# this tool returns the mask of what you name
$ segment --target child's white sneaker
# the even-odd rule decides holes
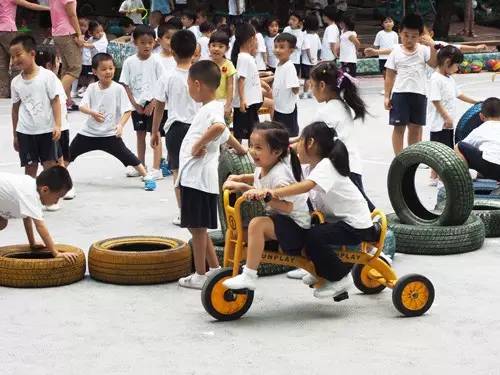
[[[318,279],[311,274],[309,273],[307,273],[302,279],[303,283],[309,286],[313,285],[318,282]]]
[[[139,177],[140,175],[140,173],[134,168],[129,166],[127,169],[126,174],[127,177]]]
[[[314,294],[313,292],[314,297],[319,298],[327,298],[334,297],[342,293],[347,292],[350,287],[352,286],[353,282],[350,272],[348,274],[338,281],[335,282],[325,281],[323,285],[319,288],[314,289]]]
[[[76,196],[76,192],[74,187],[72,187],[66,194],[63,198],[65,200],[71,200],[75,198]]]
[[[200,275],[195,272],[195,273],[183,278],[180,278],[178,281],[179,286],[192,289],[197,289],[201,290],[202,289],[204,284],[207,279],[207,275]]]
[[[149,171],[147,175],[148,176],[143,177],[143,180],[148,180],[146,179],[153,180],[160,180],[164,178],[162,171],[158,169],[151,169],[150,173]]]
[[[181,224],[181,222],[180,215],[176,216],[172,221],[172,225],[173,224],[177,226],[180,226]]]
[[[61,208],[60,207],[59,203],[56,203],[56,204],[45,206],[44,205],[44,210],[51,212],[57,211]]]
[[[299,268],[287,272],[286,276],[291,279],[303,279],[306,275],[310,274],[308,272],[303,269]]]
[[[215,268],[209,268],[209,269],[205,274],[205,275],[208,279],[210,277],[221,269],[221,267],[219,266]]]
[[[249,269],[245,266],[242,273],[234,277],[224,280],[223,285],[227,288],[233,290],[239,290],[244,289],[255,290],[256,286],[257,275],[257,271]]]

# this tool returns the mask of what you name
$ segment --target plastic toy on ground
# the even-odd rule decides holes
[[[384,243],[387,231],[387,223],[385,215],[380,210],[375,210],[372,215],[374,221],[380,230],[379,240],[375,243],[362,243],[358,250],[348,250],[345,246],[336,252],[343,262],[354,264],[352,274],[356,287],[366,294],[372,294],[379,293],[387,287],[393,289],[392,297],[393,303],[397,310],[406,316],[418,316],[424,314],[432,305],[434,298],[434,288],[430,280],[423,276],[415,274],[407,275],[398,279],[393,269],[380,256]],[[242,290],[229,290],[223,284],[224,280],[237,275],[240,271],[240,263],[246,259],[246,244],[244,238],[244,228],[240,210],[245,198],[240,197],[232,204],[230,191],[224,191],[223,197],[227,223],[226,239],[224,251],[224,268],[215,273],[206,281],[201,294],[202,303],[206,311],[217,320],[226,321],[238,319],[248,311],[253,301],[254,291],[246,289]],[[316,275],[314,266],[310,260],[304,256],[294,256],[285,254],[280,251],[270,251],[266,249],[262,256],[262,263],[278,264],[305,269],[312,274],[319,280],[313,287],[320,287],[325,280]],[[349,298],[348,292],[333,297],[336,302]],[[322,213],[316,212],[311,215],[321,223],[324,219]],[[368,253],[374,246],[378,250],[373,254]]]

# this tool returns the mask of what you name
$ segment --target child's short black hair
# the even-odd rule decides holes
[[[343,22],[345,26],[345,29],[349,31],[353,31],[355,30],[355,26],[353,21],[351,17],[347,16],[343,16],[341,20],[341,22]]]
[[[178,30],[173,36],[171,40],[171,48],[174,53],[178,58],[185,59],[190,58],[194,55],[197,45],[196,37],[191,31],[187,30]]]
[[[400,30],[403,31],[403,29],[418,30],[419,34],[422,34],[424,29],[424,23],[423,19],[420,15],[416,14],[408,14],[408,15],[404,17],[400,25]]]
[[[223,24],[222,23],[223,21],[227,21],[227,17],[225,15],[217,14],[213,16],[212,21],[215,25]]]
[[[127,17],[123,16],[125,17],[121,17],[119,21],[119,26],[123,28],[124,28],[136,25],[135,24],[134,22],[131,18]]]
[[[39,66],[46,68],[49,63],[53,66],[54,66],[56,62],[56,51],[54,46],[50,45],[42,45],[36,48],[35,63]]]
[[[382,25],[385,21],[389,20],[393,22],[394,22],[394,19],[390,16],[385,16],[383,17],[382,17],[381,21]]]
[[[301,22],[302,22],[304,18],[302,15],[296,12],[291,12],[289,15],[289,20],[292,17],[294,17],[298,19],[300,23]]]
[[[106,53],[98,53],[92,57],[92,69],[93,69],[97,70],[99,66],[100,63],[106,61],[112,61],[113,63],[113,65],[115,65],[113,57],[110,54]]]
[[[227,47],[229,47],[229,37],[225,32],[221,31],[217,31],[211,35],[209,42],[209,44],[214,43],[218,43],[223,44]]]
[[[69,173],[65,167],[59,166],[55,166],[42,171],[36,179],[36,183],[37,187],[47,186],[51,192],[66,192],[72,189],[73,185],[72,180]]]
[[[137,25],[133,33],[133,36],[134,40],[138,40],[140,37],[145,36],[149,36],[153,38],[154,39],[156,39],[156,34],[154,30],[154,29],[149,26],[145,25]]]
[[[231,28],[232,27],[228,24],[221,24],[217,29],[217,31],[220,31],[226,33],[226,36],[227,34],[229,38],[230,37],[233,35]]]
[[[189,77],[193,80],[197,80],[203,83],[215,91],[219,87],[220,83],[221,75],[220,69],[217,64],[210,60],[203,60],[197,62],[190,67],[189,72]]]
[[[265,31],[267,34],[268,30],[268,29],[273,22],[276,22],[278,24],[278,28],[280,24],[280,19],[277,17],[269,17],[271,18],[267,18],[264,22]]]
[[[274,43],[282,42],[286,42],[288,43],[290,48],[295,50],[297,42],[297,38],[292,34],[286,32],[280,34],[274,39]]]
[[[323,16],[327,17],[330,20],[334,22],[337,21],[337,11],[335,6],[333,5],[327,5],[323,10]]]
[[[450,58],[450,65],[455,64],[459,64],[463,62],[464,58],[464,56],[462,52],[456,47],[452,45],[447,45],[447,46],[440,48],[437,55],[437,60],[438,66],[443,66],[446,60]]]
[[[176,28],[174,29],[180,30],[184,29],[183,28],[182,22],[180,18],[181,17],[171,17],[166,23],[167,25],[171,25]]]
[[[201,33],[205,33],[212,32],[215,30],[215,26],[213,23],[206,21],[207,22],[203,22],[199,27]]]
[[[94,20],[90,20],[92,21],[89,21],[89,26],[88,30],[90,34],[91,33],[97,28],[101,25],[98,21]]]
[[[187,9],[182,12],[182,16],[192,20],[194,24],[197,18],[196,13],[189,9]]]
[[[29,52],[36,51],[36,42],[34,38],[31,35],[27,34],[21,34],[16,37],[10,42],[9,46],[11,47],[18,44],[21,44],[23,48],[26,52]]]
[[[157,35],[158,33],[158,38],[162,39],[164,35],[169,31],[174,30],[172,31],[177,31],[179,30],[176,26],[171,24],[166,23],[161,25],[158,28]]]
[[[304,28],[303,26],[304,31],[310,31],[315,32],[319,30],[319,21],[317,17],[313,14],[310,14],[306,16],[304,22]]]
[[[481,112],[483,116],[491,118],[496,118],[500,117],[500,99],[496,97],[491,97],[487,99],[482,103]]]
[[[264,24],[260,18],[258,17],[252,17],[250,21],[250,24],[255,28],[256,32],[262,33],[263,31],[264,33]]]

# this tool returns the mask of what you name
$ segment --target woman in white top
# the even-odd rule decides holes
[[[339,60],[341,63],[342,69],[349,74],[354,77],[356,76],[357,66],[357,50],[361,44],[357,37],[357,34],[354,30],[355,26],[353,22],[350,18],[346,17],[340,21],[340,25],[342,30],[342,33],[340,37],[340,47]]]
[[[247,261],[242,274],[224,281],[224,286],[230,289],[255,289],[257,276],[257,271],[264,249],[265,241],[278,241],[281,248],[287,254],[299,254],[303,250],[306,231],[311,226],[306,194],[296,194],[283,199],[275,198],[266,201],[266,211],[268,216],[255,217],[249,223],[248,234]],[[296,183],[301,179],[302,173],[300,162],[295,151],[289,148],[289,135],[284,126],[276,122],[265,122],[256,125],[250,139],[250,152],[256,165],[255,173],[250,175],[230,176],[224,185],[224,189],[244,192],[243,196],[250,200],[264,199],[267,191]]]
[[[349,156],[346,146],[338,137],[336,131],[323,122],[315,122],[303,129],[297,148],[300,158],[300,162],[307,165],[304,171],[304,180],[295,184],[263,192],[268,193],[275,199],[307,193],[314,208],[323,212],[326,218],[326,223],[311,228],[308,232],[306,238],[306,251],[308,256],[314,264],[316,273],[328,281],[314,291],[314,296],[318,298],[334,297],[346,291],[352,283],[350,276],[350,266],[343,263],[331,247],[342,245],[356,245],[364,241],[372,242],[378,239],[379,234],[371,219],[371,214],[366,201],[357,186],[350,180]],[[311,275],[306,275],[303,280],[306,284],[313,285],[318,281]]]

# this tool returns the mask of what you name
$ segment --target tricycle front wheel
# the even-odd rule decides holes
[[[253,302],[254,292],[250,290],[238,291],[233,291],[226,288],[222,283],[227,279],[232,277],[232,268],[222,268],[211,276],[204,284],[201,294],[202,303],[206,311],[214,318],[221,321],[228,321],[238,319],[246,313]]]

